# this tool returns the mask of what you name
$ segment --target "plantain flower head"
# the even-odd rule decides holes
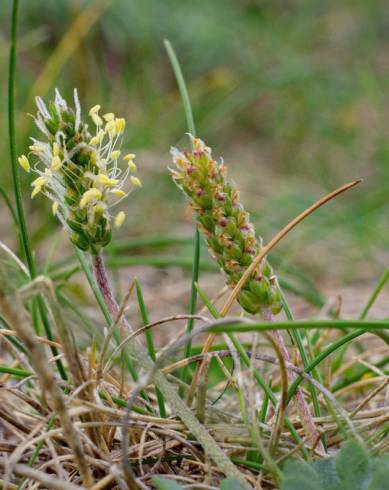
[[[70,239],[78,248],[96,254],[111,241],[111,221],[117,225],[124,223],[125,212],[112,213],[112,208],[125,198],[134,187],[142,185],[140,180],[132,174],[136,172],[133,153],[121,156],[121,148],[125,126],[125,119],[116,117],[113,113],[100,114],[100,106],[96,105],[89,110],[91,129],[81,118],[81,110],[76,89],[74,93],[74,108],[70,107],[56,89],[55,101],[46,105],[40,97],[35,98],[38,110],[34,119],[37,126],[43,134],[43,141],[33,138],[28,156],[22,155],[18,160],[21,167],[26,171],[38,175],[32,183],[32,199],[39,194],[43,194],[52,201],[52,213],[58,218],[69,233]]]
[[[225,275],[229,286],[234,287],[260,250],[263,242],[256,237],[254,228],[250,221],[248,213],[241,202],[239,193],[234,184],[227,179],[227,169],[223,161],[217,161],[212,158],[211,149],[200,139],[189,135],[193,150],[181,152],[173,147],[171,151],[174,167],[170,169],[173,180],[189,199],[189,203],[195,215],[199,228],[205,239],[210,253],[217,261]],[[274,315],[281,310],[281,297],[276,278],[271,267],[265,259],[256,269],[244,285],[238,297],[239,302],[243,309],[252,314],[259,313],[265,309],[271,310]]]

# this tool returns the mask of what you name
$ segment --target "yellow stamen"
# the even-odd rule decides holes
[[[115,195],[115,196],[120,198],[126,196],[126,194],[123,190],[119,189],[113,189],[109,192],[111,192],[111,194]]]
[[[100,142],[99,138],[97,137],[99,136],[95,136],[91,138],[89,142],[90,145],[95,146],[99,144]]]
[[[55,170],[55,171],[59,170],[62,166],[62,162],[59,156],[54,156],[51,163],[51,169]]]
[[[59,145],[55,142],[54,141],[52,149],[53,155],[54,156],[58,156],[59,154]]]
[[[96,105],[92,107],[89,112],[89,115],[92,116],[92,114],[97,114],[101,107],[100,105]]]
[[[91,117],[93,121],[96,126],[101,126],[103,122],[102,118],[96,113],[92,113],[91,116]]]
[[[104,174],[99,174],[98,176],[97,174],[96,181],[103,186],[112,187],[118,184],[120,182],[116,179],[110,178],[106,175]]]
[[[131,161],[135,159],[136,155],[133,153],[130,153],[126,154],[123,158],[123,160],[127,161]]]
[[[31,183],[32,188],[33,187],[41,187],[47,183],[47,178],[45,176],[41,176],[37,178]]]
[[[32,151],[36,153],[42,153],[44,150],[45,149],[41,146],[37,145],[31,145],[30,144],[29,149]]]
[[[117,118],[115,121],[115,125],[116,131],[119,135],[120,134],[124,132],[126,122],[124,118]]]
[[[137,172],[137,168],[136,164],[132,161],[130,161],[128,162],[128,166],[130,170],[130,171],[135,172]]]
[[[120,155],[122,153],[118,150],[113,150],[115,151],[112,151],[110,155],[112,160],[116,160]]]
[[[140,179],[134,176],[130,176],[130,180],[133,185],[137,186],[142,187],[142,183],[141,183]]]
[[[103,119],[107,122],[113,120],[115,116],[114,113],[107,113],[103,115]]]
[[[105,126],[105,131],[108,133],[114,133],[115,131],[115,121],[113,120],[111,120],[107,122]]]
[[[21,155],[18,159],[19,164],[22,168],[24,171],[29,172],[30,170],[30,166],[28,158],[24,155]]]
[[[32,200],[40,191],[41,193],[42,187],[42,185],[38,186],[35,186],[31,194],[31,195]]]
[[[92,201],[101,199],[102,195],[101,191],[95,188],[91,188],[84,193],[80,201],[79,205],[81,209],[86,208],[84,207]]]
[[[120,211],[115,218],[114,223],[116,228],[120,228],[124,222],[126,217],[125,213],[122,211]]]
[[[56,201],[54,201],[52,205],[52,213],[54,217],[57,213],[59,207],[59,203]]]
[[[105,206],[104,206],[101,204],[97,204],[93,206],[93,210],[95,214],[103,214],[105,210]]]

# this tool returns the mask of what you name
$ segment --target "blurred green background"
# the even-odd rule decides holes
[[[345,0],[314,1],[310,0],[269,1],[251,0],[141,0],[84,1],[78,0],[20,0],[20,10],[17,79],[17,142],[19,154],[26,151],[29,136],[37,134],[31,119],[25,114],[34,112],[33,96],[52,97],[55,86],[69,98],[74,86],[78,88],[84,110],[99,102],[105,110],[127,117],[127,149],[135,152],[144,187],[126,201],[125,210],[129,218],[120,238],[137,237],[146,234],[178,233],[191,237],[193,228],[181,195],[170,181],[167,172],[170,145],[184,146],[186,127],[181,101],[163,45],[163,39],[168,38],[175,48],[188,83],[198,133],[213,149],[215,155],[223,155],[265,242],[280,228],[312,202],[341,184],[362,177],[364,183],[319,211],[298,227],[277,249],[274,259],[281,269],[292,265],[307,273],[319,284],[349,284],[376,278],[388,263],[389,142],[387,137],[389,62],[389,10],[387,1]],[[6,114],[7,65],[11,0],[1,0],[0,5],[1,112],[0,125],[1,185],[6,192],[11,193]],[[48,202],[26,200],[28,220],[35,248],[43,253],[57,223],[50,215]],[[0,223],[2,240],[16,248],[9,212],[2,203]],[[164,253],[189,256],[191,248],[187,245]],[[30,176],[22,176],[23,187],[28,190]],[[149,253],[141,247],[130,253]]]

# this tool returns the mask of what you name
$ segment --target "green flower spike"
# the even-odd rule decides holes
[[[250,222],[249,215],[240,201],[239,193],[233,183],[227,180],[227,170],[223,161],[218,162],[212,158],[211,149],[205,145],[203,141],[189,135],[192,143],[192,152],[181,152],[173,147],[171,151],[175,168],[170,169],[172,177],[178,186],[186,195],[197,219],[198,226],[206,241],[210,253],[217,261],[227,279],[228,286],[232,288],[237,284],[243,273],[252,262],[254,258],[260,251],[262,244],[261,239],[256,238],[253,226]],[[268,262],[264,260],[245,283],[238,297],[238,301],[244,310],[251,314],[256,314],[265,309],[275,314],[279,313],[282,309],[280,292],[272,269]]]
[[[52,213],[57,216],[69,234],[70,239],[79,249],[96,254],[111,241],[111,221],[118,227],[122,225],[126,216],[122,210],[114,217],[109,210],[127,196],[132,187],[141,185],[140,180],[131,173],[136,172],[135,155],[130,153],[122,158],[125,168],[119,166],[120,151],[125,125],[125,118],[116,118],[112,112],[99,116],[100,106],[96,105],[88,112],[95,129],[94,134],[90,133],[88,126],[81,119],[81,111],[76,89],[74,93],[74,109],[69,107],[56,89],[55,101],[46,106],[40,97],[35,98],[38,110],[34,121],[45,137],[45,142],[32,138],[29,155],[19,157],[19,164],[27,172],[34,171],[38,176],[32,183],[32,199],[41,192],[52,201]],[[30,163],[31,154],[37,160],[32,167]]]

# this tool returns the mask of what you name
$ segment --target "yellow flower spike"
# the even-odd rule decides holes
[[[119,198],[127,196],[126,195],[126,194],[123,190],[119,189],[113,189],[109,192]]]
[[[96,126],[101,126],[103,123],[103,121],[101,117],[96,113],[92,113],[91,116],[91,117],[93,121]]]
[[[30,166],[28,158],[27,158],[24,154],[19,157],[18,158],[19,165],[21,166],[23,170],[27,172],[27,173],[30,172]]]
[[[133,153],[130,153],[126,154],[123,158],[123,160],[127,161],[131,161],[135,159],[136,155]]]
[[[112,160],[116,160],[120,155],[122,153],[118,150],[115,150],[111,152],[111,156],[110,154]]]
[[[107,122],[112,121],[115,117],[114,113],[110,112],[112,113],[107,113],[103,115],[103,119]]]
[[[62,166],[62,162],[59,156],[54,156],[51,163],[51,169],[53,169],[55,171],[59,170]]]
[[[57,214],[59,206],[59,202],[58,201],[54,201],[52,205],[52,213],[54,217]]]
[[[140,179],[134,176],[130,176],[130,180],[133,185],[140,187],[142,187],[142,183],[141,183]]]
[[[93,114],[97,114],[101,107],[100,105],[96,105],[94,106],[90,109],[89,114],[91,117]]]
[[[95,188],[91,188],[84,193],[80,201],[79,205],[81,209],[85,208],[87,204],[88,204],[92,201],[101,199],[102,195],[101,191]]]
[[[114,224],[116,228],[120,228],[124,222],[126,217],[125,213],[122,211],[120,211],[115,218],[114,223]]]
[[[115,128],[117,133],[119,134],[123,133],[125,128],[126,122],[124,118],[117,118],[115,121]]]
[[[111,178],[104,174],[98,174],[96,178],[96,182],[104,186],[111,187],[112,187],[118,184],[120,180]]]
[[[125,219],[124,213],[112,212],[111,208],[125,198],[135,186],[142,186],[139,179],[130,179],[131,175],[136,175],[135,154],[128,154],[124,163],[122,158],[125,152],[121,150],[126,123],[125,119],[117,116],[112,112],[103,111],[101,105],[95,105],[86,111],[88,121],[83,120],[79,101],[75,90],[73,107],[67,104],[56,90],[56,98],[49,110],[41,98],[36,98],[38,110],[34,120],[44,136],[41,141],[31,137],[29,150],[19,157],[19,164],[24,170],[36,174],[30,192],[34,198],[39,192],[49,199],[51,207],[49,213],[57,216],[68,233],[71,241],[81,250],[97,253],[109,243],[115,223],[119,227]]]

